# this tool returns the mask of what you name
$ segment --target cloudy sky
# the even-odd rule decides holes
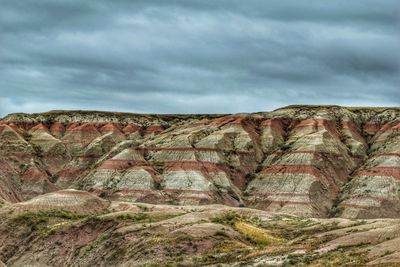
[[[317,0],[267,0],[158,0],[94,1],[68,0],[30,0],[18,1],[0,0],[0,116],[12,112],[35,112],[56,109],[88,109],[156,113],[226,113],[270,110],[294,103],[387,106],[400,106],[400,5],[398,0]]]

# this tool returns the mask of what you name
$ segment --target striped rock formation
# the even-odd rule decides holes
[[[350,181],[346,186],[343,191],[342,201],[339,207],[342,216],[352,218],[390,217],[399,217],[400,211],[400,120],[384,124],[373,136],[370,141],[370,156],[352,176]]]
[[[271,112],[229,115],[154,115],[81,111],[56,111],[40,114],[10,114],[0,121],[0,198],[13,203],[65,188],[74,188],[92,192],[103,198],[114,200],[187,205],[216,203],[234,206],[242,206],[312,217],[340,216],[349,218],[400,217],[400,165],[399,108],[350,108],[335,106],[290,106]]]
[[[97,190],[120,199],[151,202],[157,203],[161,202],[181,204],[199,204],[222,203],[232,205],[238,205],[242,202],[241,193],[246,184],[244,178],[246,174],[254,171],[262,156],[261,149],[252,125],[254,119],[247,117],[228,117],[176,127],[163,132],[156,136],[148,138],[138,146],[124,149],[112,157],[106,160],[85,177],[81,182],[86,190]]]
[[[169,126],[181,123],[175,116],[161,115],[143,115],[116,113],[75,111],[53,111],[43,114],[11,114],[0,121],[0,197],[11,202],[16,202],[42,194],[69,187],[74,183],[79,176],[90,171],[92,165],[104,156],[115,146],[127,140],[141,140],[147,136],[154,136]],[[206,115],[181,115],[184,121],[196,121],[203,119]],[[208,118],[219,115],[207,115]]]
[[[246,192],[250,197],[248,198],[252,206],[269,210],[304,214],[308,216],[326,216],[332,208],[333,202],[339,194],[341,186],[347,181],[348,175],[357,167],[357,162],[346,145],[341,142],[340,133],[333,122],[323,118],[308,119],[293,123],[287,132],[286,140],[280,145],[279,149],[267,156],[262,165],[262,169],[257,176],[249,185]]]

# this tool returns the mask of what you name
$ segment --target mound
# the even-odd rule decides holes
[[[109,202],[87,192],[71,189],[67,189],[46,194],[36,197],[28,201],[17,203],[12,206],[20,210],[54,210],[58,209],[85,215],[100,213],[106,210],[109,206]]]

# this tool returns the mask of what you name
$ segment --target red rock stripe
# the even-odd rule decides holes
[[[67,132],[86,132],[95,133],[99,133],[95,126],[91,124],[83,124],[85,125],[75,126],[77,127],[67,129]]]
[[[258,195],[262,196],[275,195],[282,195],[287,196],[285,195],[292,196],[309,196],[309,194],[307,193],[290,192],[253,192],[249,194],[252,195]]]
[[[198,151],[203,152],[201,151],[208,152],[225,152],[229,150],[227,150],[215,148],[205,148],[201,147],[197,148],[191,147],[146,147],[144,148],[137,148],[137,150],[146,151]],[[237,154],[250,154],[253,152],[249,151],[236,151]]]
[[[82,170],[82,168],[78,167],[67,167],[69,168],[64,168],[63,170],[63,174],[65,172],[73,172]]]
[[[368,134],[373,134],[379,131],[381,127],[381,125],[373,123],[366,123],[363,128],[365,132],[370,133]]]
[[[225,116],[223,117],[210,120],[200,121],[192,124],[196,126],[199,125],[217,124],[224,125],[229,123],[230,124],[241,124],[241,123],[245,117],[235,116]]]
[[[359,194],[355,195],[351,195],[350,199],[371,199],[380,201],[384,201],[388,200],[387,198],[383,197],[374,196],[368,195],[362,195]]]
[[[283,128],[283,124],[281,120],[270,119],[262,121],[260,125],[263,127],[269,127],[273,129],[278,132],[279,132],[280,135],[285,135],[285,132]]]
[[[371,158],[381,157],[388,156],[395,156],[400,157],[400,153],[392,152],[383,152],[385,153],[380,153],[372,156]]]
[[[299,122],[295,127],[295,128],[312,127],[324,127],[324,128],[335,136],[339,138],[340,134],[336,128],[336,122],[324,119],[307,119]]]
[[[179,192],[196,193],[209,193],[212,191],[204,190],[188,189],[163,189],[159,191],[168,192]]]
[[[213,199],[205,197],[187,196],[179,196],[179,199],[177,200],[203,200],[212,201]]]
[[[96,159],[102,157],[103,155],[87,154],[85,155],[75,155],[72,157],[77,158],[89,158]]]
[[[138,189],[126,188],[122,188],[115,191],[113,191],[117,193],[118,192],[140,192],[138,193],[143,192],[153,192],[157,191],[157,192],[161,190],[149,189]],[[112,191],[114,190],[112,189],[96,189],[95,192]]]
[[[287,151],[278,151],[271,153],[271,154],[279,156],[289,154],[313,154],[323,156],[329,156],[336,157],[343,156],[340,154],[328,152],[325,152],[309,150],[289,150]]]
[[[128,163],[134,164],[147,163],[146,161],[142,160],[123,160],[111,159],[104,162],[97,168],[100,169],[119,170],[124,169],[130,167],[130,164]]]
[[[357,129],[357,127],[353,122],[349,121],[342,121],[342,128],[345,129],[353,129],[351,130],[355,129],[353,130]]]
[[[334,178],[324,174],[319,169],[312,165],[302,164],[295,164],[291,165],[283,164],[275,164],[261,171],[262,174],[288,174],[286,173],[293,174],[308,174],[314,176],[316,179],[324,184],[325,184],[327,181],[332,188],[336,193],[339,189],[339,186],[335,182]]]
[[[46,132],[49,133],[49,129],[44,125],[41,123],[38,124],[32,128],[31,127],[31,131],[41,130]]]
[[[137,125],[129,124],[131,125],[128,125],[121,130],[126,134],[131,134],[137,132],[141,130],[141,127]]]
[[[398,124],[392,127],[392,129],[397,130],[399,130],[400,128],[400,123],[398,123]]]
[[[221,172],[217,165],[211,162],[195,161],[169,161],[165,163],[165,166],[168,171],[192,171],[215,172]]]
[[[390,123],[386,123],[380,130],[382,132],[389,131],[387,130],[392,130],[398,128],[398,124],[399,126],[398,122],[388,122]]]
[[[355,175],[356,176],[390,176],[396,179],[396,180],[400,180],[400,167],[392,167],[383,166],[379,167],[374,167],[367,170],[358,171]]]
[[[346,121],[342,121],[342,129],[347,129],[353,133],[354,134],[355,134],[358,140],[364,142],[362,143],[366,143],[364,138],[363,137],[360,132],[359,127],[357,127],[357,125],[352,122]]]
[[[313,203],[304,201],[303,202],[299,201],[279,201],[264,199],[258,199],[251,202],[251,203],[255,204],[259,202],[264,203],[274,203],[286,205],[310,205]]]
[[[280,120],[272,119],[266,119],[268,120],[264,120],[261,122],[261,126],[275,126],[282,127],[282,122]]]
[[[138,130],[139,129],[144,129],[142,130],[150,129],[147,131],[152,132],[166,129],[160,125],[141,126],[135,123],[118,123],[107,121],[92,122],[88,121],[74,122],[67,123],[63,123],[56,121],[49,127],[51,132],[64,132],[66,128],[69,131],[79,127],[88,126],[93,127],[98,130],[104,126],[111,125],[117,129],[121,131],[125,128]],[[0,121],[0,125],[8,125],[13,127],[17,127],[21,128],[25,130],[29,130],[43,123],[38,122],[34,123],[30,122],[23,122],[19,121],[15,122],[9,121]]]

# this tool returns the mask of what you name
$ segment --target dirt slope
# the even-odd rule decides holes
[[[10,267],[15,266],[366,266],[396,266],[400,261],[400,219],[351,220],[338,218],[326,219],[311,219],[244,208],[237,208],[220,205],[186,206],[156,205],[125,202],[111,202],[102,209],[93,210],[89,213],[82,211],[82,204],[91,201],[95,203],[102,202],[95,196],[83,191],[65,191],[58,194],[68,205],[66,210],[48,200],[55,195],[37,197],[32,200],[18,204],[10,204],[0,208],[0,260]],[[70,196],[65,200],[66,193],[73,193],[73,202]],[[20,208],[30,206],[29,210]]]

